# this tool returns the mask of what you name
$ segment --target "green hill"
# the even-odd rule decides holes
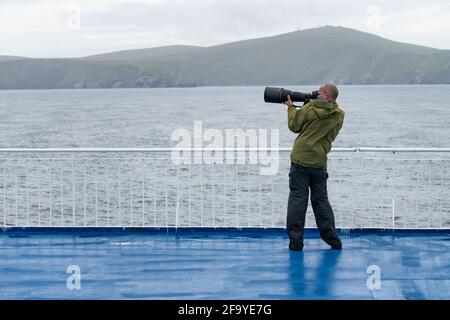
[[[0,56],[0,62],[3,61],[10,61],[15,60],[26,59],[22,57],[10,56]]]
[[[243,41],[208,47],[182,46],[173,46],[145,49],[121,51],[74,59],[36,59],[9,57],[5,59],[0,58],[0,89],[51,88],[101,88],[124,87],[173,87],[219,85],[273,85],[316,84],[327,81],[343,84],[450,84],[450,50],[442,50],[392,41],[370,34],[346,28],[329,26],[293,32],[276,36]]]

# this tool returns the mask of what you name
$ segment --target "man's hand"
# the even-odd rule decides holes
[[[291,100],[290,95],[286,96],[288,97],[288,100],[282,103],[288,106],[289,107],[295,107],[295,106]]]

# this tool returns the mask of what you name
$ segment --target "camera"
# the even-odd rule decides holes
[[[307,102],[312,99],[317,99],[319,94],[318,90],[311,93],[304,93],[287,90],[283,88],[266,87],[264,93],[264,101],[267,103],[282,103],[288,100],[288,94],[290,97],[292,102]]]

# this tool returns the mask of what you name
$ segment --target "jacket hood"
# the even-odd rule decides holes
[[[335,102],[330,102],[326,100],[318,99],[313,99],[315,100],[310,100],[310,103],[311,107],[318,117],[322,119],[325,118],[333,117],[338,115],[342,112],[341,111],[337,103]]]

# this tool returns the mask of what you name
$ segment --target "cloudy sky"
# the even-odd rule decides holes
[[[378,1],[354,0],[335,1],[331,0],[247,0],[75,0],[71,1],[59,0],[0,0],[0,55],[14,55],[36,57],[74,57],[119,50],[151,47],[176,44],[208,46],[240,40],[267,36],[326,25],[340,25],[376,34],[389,39],[450,50],[450,2],[446,0],[382,0]]]

